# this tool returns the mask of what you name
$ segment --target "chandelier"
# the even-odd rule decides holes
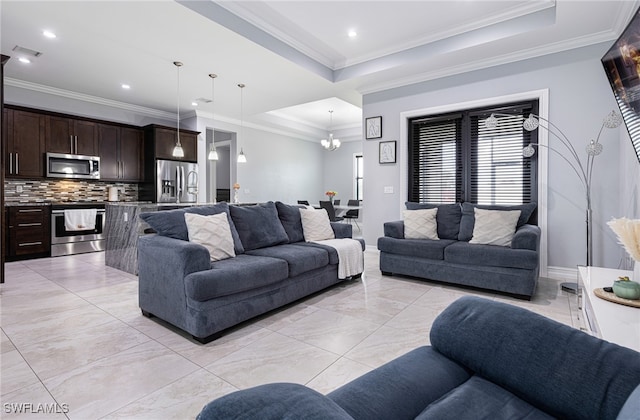
[[[328,141],[327,139],[322,139],[321,141],[321,145],[326,149],[330,151],[337,150],[335,149],[339,148],[341,143],[339,139],[334,139],[333,134],[331,131],[332,129],[332,116],[333,110],[329,110],[330,116],[329,137]]]

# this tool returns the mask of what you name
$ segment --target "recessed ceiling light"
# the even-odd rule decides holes
[[[354,38],[357,37],[357,33],[354,29],[348,31],[348,35],[350,38]]]
[[[19,61],[26,64],[31,63],[31,62],[28,58],[22,57],[21,58],[20,56]]]
[[[56,34],[50,31],[46,30],[44,30],[43,33],[44,36],[52,39],[57,37]]]
[[[193,106],[198,106],[198,103],[194,101],[190,104]]]
[[[130,85],[126,84],[122,84],[121,86],[122,88],[127,90],[130,89]]]

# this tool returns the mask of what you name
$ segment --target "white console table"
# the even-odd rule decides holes
[[[640,351],[640,309],[610,302],[595,296],[593,290],[597,288],[610,287],[619,276],[631,276],[632,272],[628,271],[596,267],[578,266],[578,280],[581,295],[580,306],[585,325],[589,333],[610,342]]]

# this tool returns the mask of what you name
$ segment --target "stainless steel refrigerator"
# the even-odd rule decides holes
[[[198,186],[198,164],[194,163],[166,160],[156,160],[156,181],[157,203],[193,203],[197,202]]]

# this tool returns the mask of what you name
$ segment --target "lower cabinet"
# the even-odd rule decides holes
[[[50,206],[11,206],[7,207],[7,223],[6,236],[7,234],[6,260],[11,261],[25,259],[45,257],[50,256]]]

